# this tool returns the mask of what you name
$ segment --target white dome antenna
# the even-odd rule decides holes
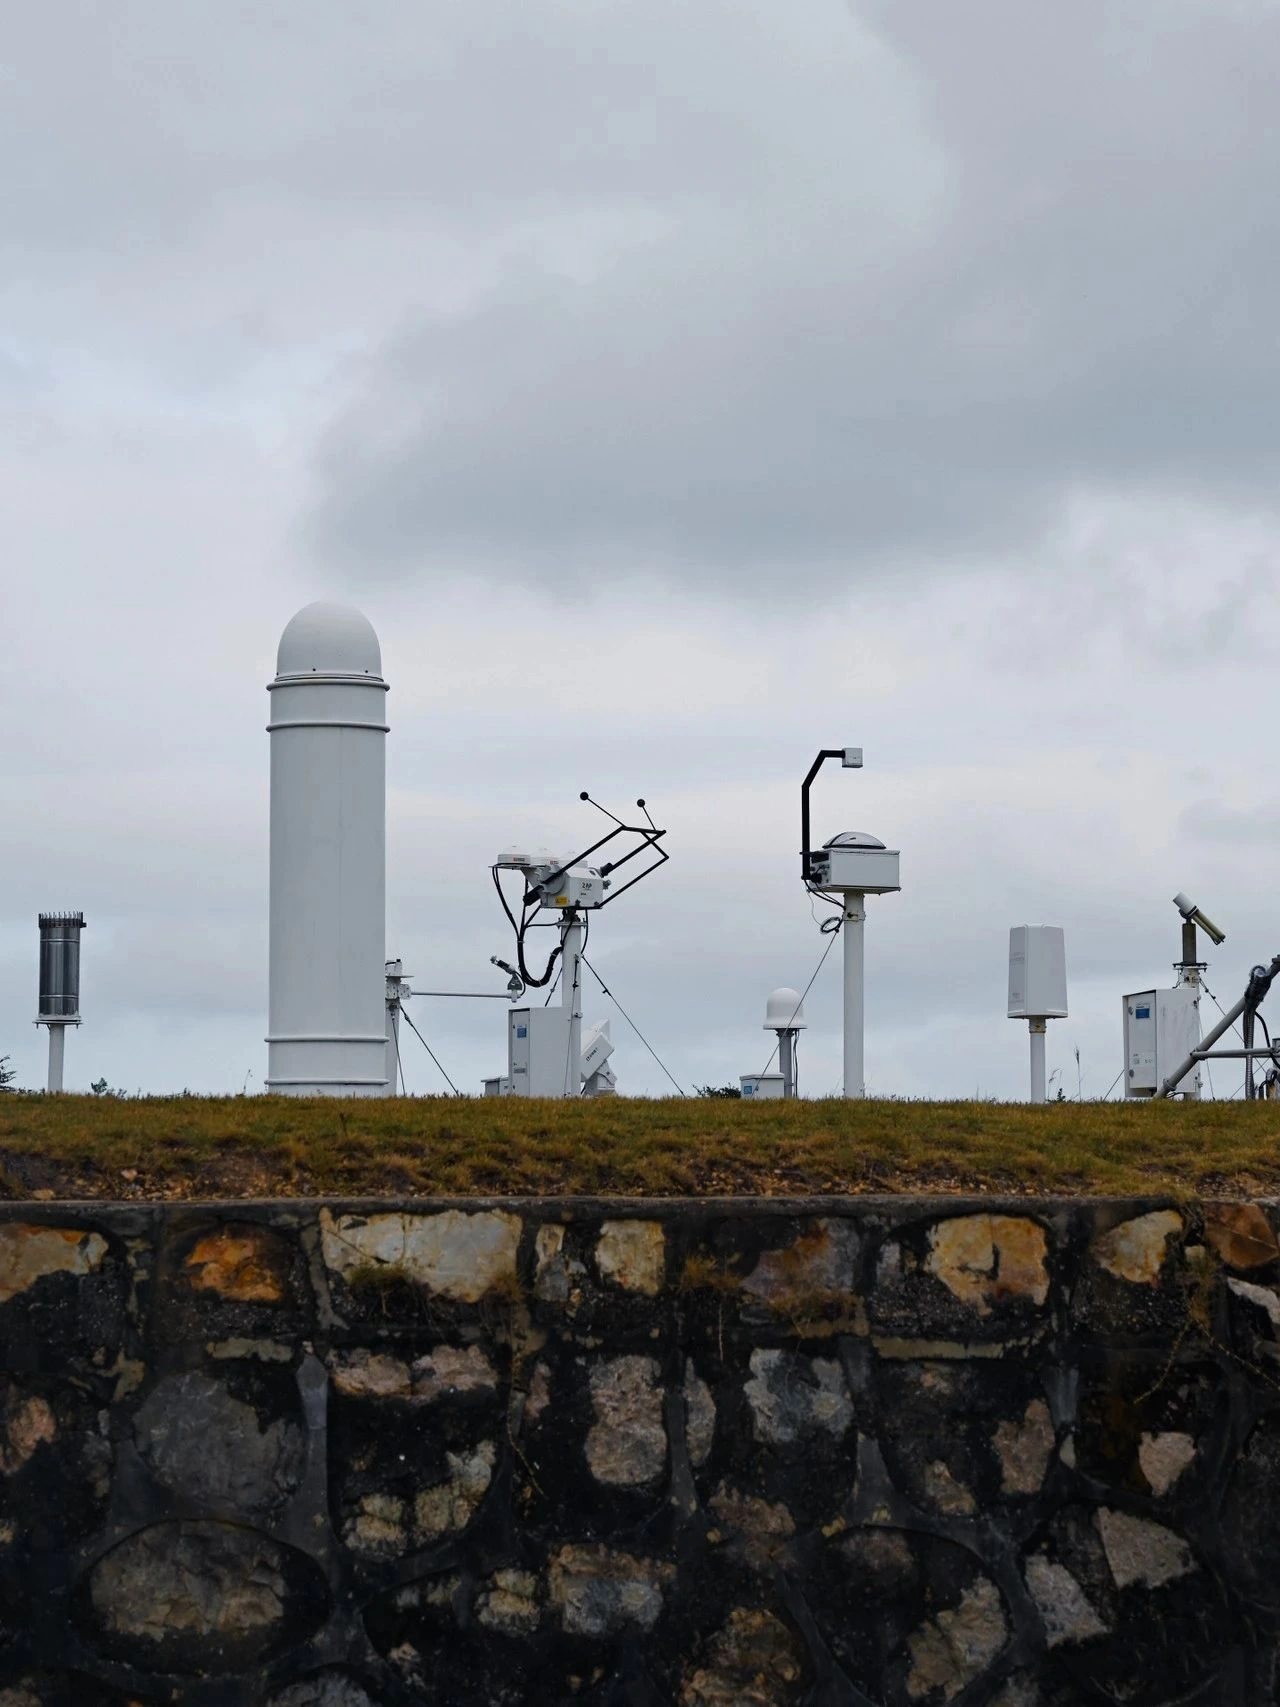
[[[791,987],[780,987],[771,993],[767,1001],[763,1029],[775,1032],[778,1042],[783,1098],[792,1099],[798,1096],[796,1046],[798,1031],[807,1028],[801,994]]]

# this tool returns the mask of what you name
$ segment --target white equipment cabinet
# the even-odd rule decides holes
[[[1166,990],[1150,990],[1129,994],[1122,998],[1125,1060],[1125,1093],[1127,1097],[1152,1097],[1175,1068],[1200,1045],[1199,987],[1186,984]],[[1174,1094],[1199,1096],[1201,1086],[1201,1071],[1198,1063],[1177,1085]]]
[[[740,1077],[741,1097],[756,1100],[783,1099],[785,1093],[784,1079],[781,1073],[746,1074]]]
[[[608,1063],[613,1050],[608,1020],[593,1026],[584,1039],[580,1065],[580,1080],[586,1082],[573,1092],[565,1089],[569,1068],[571,1011],[563,1006],[511,1008],[508,1017],[508,1074],[483,1080],[485,1096],[543,1096],[560,1098],[570,1094],[613,1095],[617,1083]]]
[[[560,1098],[578,1093],[578,1085],[565,1089],[569,1065],[571,1012],[565,1006],[514,1007],[508,1014],[508,1078],[511,1095]]]

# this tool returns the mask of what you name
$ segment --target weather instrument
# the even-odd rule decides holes
[[[1045,1043],[1048,1019],[1068,1017],[1064,932],[1059,926],[1025,925],[1010,928],[1007,1017],[1028,1020],[1030,1041],[1030,1102],[1043,1103],[1046,1099]]]
[[[39,914],[40,948],[38,1014],[35,1025],[47,1027],[49,1046],[47,1089],[54,1094],[63,1090],[66,1027],[80,1027],[79,997],[80,991],[80,933],[86,927],[83,913]]]
[[[502,853],[491,868],[493,884],[515,939],[515,965],[493,956],[490,962],[509,974],[508,992],[515,1002],[528,990],[552,987],[559,976],[560,1006],[513,1006],[508,1016],[508,1071],[505,1077],[485,1080],[485,1094],[568,1097],[610,1093],[617,1084],[607,1059],[613,1048],[607,1025],[594,1028],[584,1041],[582,1033],[582,971],[591,915],[608,906],[670,858],[662,844],[666,831],[656,826],[643,798],[636,800],[645,822],[629,824],[598,803],[584,789],[579,796],[611,822],[612,828],[577,852],[565,857],[517,846]],[[540,971],[530,966],[530,932],[547,928],[556,930],[558,938]],[[519,900],[509,896],[501,874],[515,871],[524,882]]]
[[[820,750],[801,785],[802,878],[807,890],[827,898],[838,895],[841,912],[838,927],[844,933],[843,1028],[844,1096],[851,1099],[865,1096],[864,1039],[865,896],[899,892],[899,853],[864,831],[849,831],[836,835],[815,850],[811,846],[810,789],[825,761],[838,758],[843,769],[862,769],[863,759],[861,747]]]

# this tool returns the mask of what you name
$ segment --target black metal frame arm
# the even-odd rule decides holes
[[[636,845],[616,859],[601,863],[599,869],[602,877],[606,877],[650,849],[657,856],[649,865],[617,887],[611,887],[599,906],[606,905],[669,860],[670,856],[659,844],[667,832],[655,826],[642,798],[635,803],[645,812],[647,824],[642,826],[627,824],[592,799],[586,790],[579,797],[595,806],[614,822],[614,828],[554,871],[548,883],[563,876],[573,867],[585,862],[594,854],[621,835],[630,835],[639,838]]]
[[[806,883],[810,880],[813,854],[810,843],[810,810],[809,799],[811,786],[823,764],[830,758],[844,759],[845,749],[822,749],[811,766],[801,786],[801,840],[802,878]]]

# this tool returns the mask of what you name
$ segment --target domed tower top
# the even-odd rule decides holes
[[[283,630],[277,653],[277,677],[319,676],[360,676],[381,680],[381,659],[379,642],[373,626],[363,614],[352,607],[327,601],[317,601],[306,606],[295,614]]]

